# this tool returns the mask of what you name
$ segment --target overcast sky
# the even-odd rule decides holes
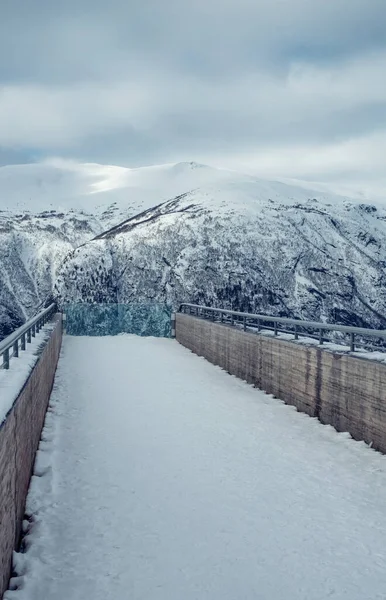
[[[131,166],[189,160],[253,170],[263,175],[355,182],[386,182],[386,0],[109,0],[0,0],[0,164],[36,161],[52,156]]]

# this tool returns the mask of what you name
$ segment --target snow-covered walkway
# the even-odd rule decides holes
[[[19,589],[7,592],[6,600],[274,600],[373,600],[386,598],[386,458],[380,455],[236,379],[194,355],[173,341],[124,335],[112,338],[65,338],[41,449],[27,507],[34,515],[26,541],[27,552],[16,557],[20,577],[11,583]]]

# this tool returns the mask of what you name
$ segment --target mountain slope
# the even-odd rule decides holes
[[[315,192],[282,183],[268,182],[233,174],[232,176],[176,197],[115,226],[68,255],[58,273],[54,294],[61,304],[73,302],[103,302],[158,301],[177,306],[181,300],[245,310],[380,327],[385,327],[386,210],[369,205],[362,205],[337,196]]]
[[[179,194],[204,185],[232,179],[232,172],[194,163],[184,163],[160,165],[132,169],[108,165],[84,164],[67,161],[57,160],[43,163],[0,167],[0,211],[37,214],[53,210],[64,213],[71,210],[93,215],[103,221],[108,228],[110,222],[117,222]]]
[[[66,214],[54,211],[37,215],[25,214],[0,213],[0,339],[22,324],[28,317],[32,315],[52,297],[52,288],[56,275],[56,270],[71,250],[93,237],[103,229],[100,222],[92,216],[73,212]]]
[[[297,185],[262,180],[235,172],[189,163],[133,169],[96,165],[57,163],[0,168],[0,338],[14,329],[54,295],[61,304],[76,302],[160,302],[176,306],[184,300],[245,310],[372,326],[385,327],[386,211],[380,206],[373,206],[321,191],[310,191],[304,183]]]
[[[88,241],[98,234],[127,218],[166,199],[171,195],[182,193],[204,183],[226,180],[232,177],[232,173],[215,169],[194,163],[185,163],[133,169],[119,167],[56,161],[51,163],[9,166],[0,168],[0,339],[9,333],[35,312],[50,298],[57,271],[67,254]]]

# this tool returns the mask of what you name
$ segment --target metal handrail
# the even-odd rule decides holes
[[[299,333],[299,328],[318,330],[319,334],[319,343],[323,344],[323,331],[340,332],[345,333],[350,335],[350,351],[355,352],[355,336],[368,336],[382,339],[386,339],[386,330],[380,330],[339,325],[310,321],[306,321],[288,318],[241,312],[187,303],[182,303],[179,308],[178,312],[187,312],[187,309],[192,314],[196,313],[196,316],[204,316],[209,313],[214,320],[215,314],[219,314],[223,323],[223,315],[231,316],[231,324],[234,325],[235,317],[243,321],[244,330],[246,330],[247,320],[252,321],[256,321],[259,331],[262,323],[271,323],[275,326],[267,329],[273,329],[275,335],[282,331],[278,325],[282,324],[294,326],[294,332],[285,331],[285,333],[294,333],[295,339],[298,339]]]
[[[31,343],[32,339],[38,333],[45,323],[49,321],[56,312],[56,304],[54,303],[47,308],[41,311],[36,315],[30,319],[23,325],[17,329],[0,343],[0,357],[3,356],[3,361],[0,365],[0,369],[9,369],[10,363],[10,359],[19,357],[19,350],[26,351],[26,344]]]

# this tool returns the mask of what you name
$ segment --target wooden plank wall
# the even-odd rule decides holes
[[[24,386],[7,417],[0,427],[0,599],[7,588],[12,566],[12,552],[19,545],[26,498],[35,458],[40,439],[60,351],[62,338],[62,318],[60,314],[56,316],[57,323],[38,361],[31,372]]]
[[[365,441],[381,452],[386,453],[386,365],[381,363],[299,344],[239,330],[231,326],[214,323],[189,315],[178,313],[176,317],[176,339],[184,346],[234,375],[254,385],[326,424],[334,426],[336,430],[349,432],[354,439]]]

